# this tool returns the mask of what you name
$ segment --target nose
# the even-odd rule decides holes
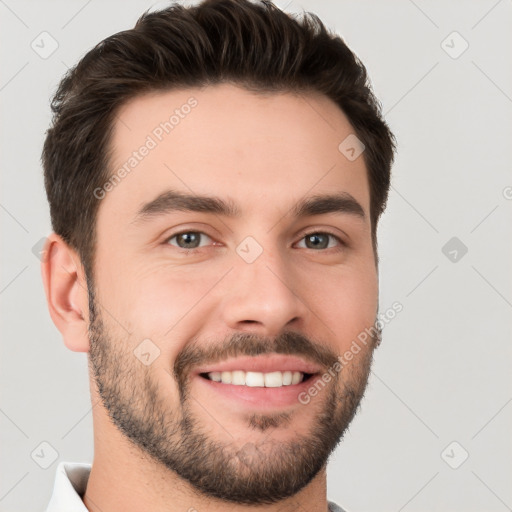
[[[276,336],[286,328],[299,327],[303,324],[308,310],[300,291],[300,281],[291,266],[287,265],[284,256],[269,255],[269,251],[263,251],[256,261],[250,263],[240,260],[235,262],[235,267],[230,273],[230,278],[226,285],[224,299],[222,303],[222,314],[225,325],[230,329],[242,332],[251,332],[267,336]]]

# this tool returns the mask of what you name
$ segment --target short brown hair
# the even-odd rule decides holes
[[[255,3],[248,0],[205,0],[199,5],[188,7],[173,5],[157,12],[144,12],[133,29],[111,35],[92,49],[62,79],[51,104],[53,120],[45,138],[42,159],[53,230],[79,254],[87,276],[93,277],[95,245],[96,218],[100,200],[93,191],[109,179],[112,131],[118,109],[127,101],[146,92],[229,82],[255,92],[319,92],[334,101],[347,116],[357,136],[365,144],[364,158],[368,173],[372,238],[376,257],[376,226],[387,200],[390,183],[390,171],[395,149],[394,137],[382,117],[380,106],[371,89],[365,68],[340,37],[328,31],[316,14],[305,13],[300,21],[266,0]]]

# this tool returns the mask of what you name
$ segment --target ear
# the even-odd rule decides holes
[[[88,321],[88,296],[85,275],[80,259],[76,252],[67,245],[59,235],[52,233],[47,239],[42,252],[41,267],[42,278],[50,315],[55,325],[62,335],[65,345],[72,351],[89,352]]]

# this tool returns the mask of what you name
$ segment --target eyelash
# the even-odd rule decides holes
[[[335,239],[339,243],[339,247],[330,247],[322,249],[315,249],[305,248],[312,251],[321,252],[325,252],[329,250],[341,250],[348,245],[337,235],[329,231],[321,231],[317,230],[306,233],[301,237],[300,241],[304,240],[307,237],[313,235],[327,235]],[[204,235],[213,240],[210,236],[205,233],[200,231],[189,230],[185,230],[174,234],[164,240],[164,245],[170,245],[180,253],[189,254],[200,251],[206,247],[199,247],[190,249],[186,249],[175,246],[168,242],[173,239],[180,235],[190,233]]]

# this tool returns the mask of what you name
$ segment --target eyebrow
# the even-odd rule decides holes
[[[174,190],[167,190],[149,202],[142,205],[131,223],[141,223],[176,212],[199,212],[220,215],[230,218],[236,218],[241,216],[241,211],[232,200],[226,200],[213,196],[197,195],[189,194]],[[300,200],[291,210],[292,214],[299,218],[330,213],[347,214],[362,220],[366,219],[365,211],[358,201],[349,193],[343,192],[339,193],[316,195]]]

